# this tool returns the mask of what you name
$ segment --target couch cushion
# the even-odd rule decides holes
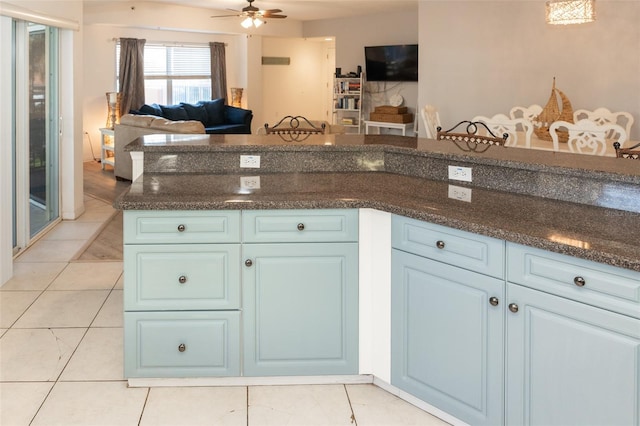
[[[248,129],[246,125],[242,124],[224,124],[213,127],[209,127],[205,129],[207,134],[250,134],[250,129]]]
[[[162,112],[162,117],[166,118],[170,120],[188,120],[189,118],[187,113],[185,109],[180,105],[160,105]]]
[[[145,114],[158,116],[162,116],[162,111],[159,105],[158,104],[154,104],[148,105],[149,104],[145,104],[140,107],[138,111],[142,114]]]
[[[149,127],[154,120],[158,118],[158,116],[152,115],[140,115],[126,114],[120,117],[120,125],[126,125],[140,127]]]
[[[178,120],[176,121],[158,117],[152,121],[149,127],[152,129],[159,130],[170,133],[181,134],[189,134],[194,133],[201,134],[205,133],[204,125],[200,121],[192,120]]]
[[[196,120],[201,122],[204,124],[209,121],[208,114],[207,110],[204,105],[200,104],[181,103],[180,105],[186,110],[189,120]]]
[[[206,127],[210,127],[226,123],[225,122],[225,107],[223,97],[218,99],[209,101],[199,101],[198,104],[204,106],[207,112],[208,117],[208,121],[204,123]]]

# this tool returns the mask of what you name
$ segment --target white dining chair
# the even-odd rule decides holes
[[[523,141],[520,145],[526,148],[531,148],[531,138],[533,133],[534,127],[531,121],[523,118],[518,118],[512,119],[503,114],[497,114],[492,117],[477,116],[472,119],[473,122],[480,122],[484,123],[490,131],[497,135],[501,135],[507,132],[508,136],[505,146],[515,147],[519,145],[519,140]],[[524,137],[519,138],[519,134]]]
[[[511,119],[523,118],[531,122],[541,113],[543,109],[541,105],[533,104],[528,107],[518,106],[512,107],[509,114]]]
[[[599,155],[605,155],[608,146],[614,142],[618,142],[622,148],[627,139],[627,135],[625,129],[618,125],[613,123],[607,123],[600,125],[592,120],[582,119],[575,123],[571,123],[564,121],[557,121],[551,124],[549,131],[552,139],[554,151],[561,151],[560,146],[560,138],[558,132],[564,130],[567,134],[568,138],[566,142],[569,152],[584,154]],[[615,141],[606,136],[612,133],[619,135]]]
[[[602,107],[591,111],[584,109],[579,109],[574,111],[574,123],[582,119],[588,119],[602,125],[606,123],[612,123],[620,125],[625,129],[627,136],[631,134],[631,128],[634,122],[634,118],[630,113],[622,111],[617,112],[613,112],[606,108]],[[610,132],[607,136],[610,139],[614,139],[618,136]]]
[[[437,135],[437,128],[442,126],[441,125],[439,114],[435,106],[431,105],[427,105],[421,109],[421,114],[425,128],[426,133],[426,137],[430,139],[436,139]]]

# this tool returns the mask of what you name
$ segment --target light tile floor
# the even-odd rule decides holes
[[[446,425],[442,421],[373,385],[341,385],[129,388],[123,378],[122,261],[100,261],[82,262],[74,260],[115,212],[109,204],[87,196],[85,203],[87,210],[77,221],[63,221],[14,262],[15,277],[0,288],[0,426],[36,425],[275,425],[348,425],[355,426]]]

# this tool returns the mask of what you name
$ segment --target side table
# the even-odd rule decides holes
[[[114,129],[108,128],[100,128],[101,138],[101,166],[103,171],[105,168],[105,164],[111,165],[113,168],[115,165],[115,156],[114,149],[115,151],[114,138]]]
[[[369,134],[369,127],[378,127],[378,133],[380,132],[380,128],[396,129],[400,129],[402,132],[402,136],[406,136],[407,131],[411,131],[414,125],[414,122],[406,123],[393,123],[389,122],[367,121],[365,119],[365,134]]]

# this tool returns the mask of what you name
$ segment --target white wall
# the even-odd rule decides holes
[[[311,120],[326,120],[331,122],[331,116],[327,114],[328,106],[326,101],[327,85],[331,74],[326,65],[327,60],[326,56],[327,46],[334,42],[297,38],[285,38],[263,37],[262,55],[269,57],[290,57],[290,65],[262,65],[262,92],[263,96],[262,111],[262,117],[264,121],[253,123],[254,130],[266,122],[273,125],[285,116],[290,115],[294,116],[301,115]]]
[[[469,119],[476,115],[493,115],[497,113],[508,113],[511,106],[537,104],[544,106],[549,98],[553,77],[556,77],[556,84],[571,100],[573,109],[592,109],[606,107],[613,111],[627,111],[633,114],[636,123],[630,138],[640,140],[640,7],[639,1],[598,1],[596,5],[597,18],[594,23],[566,26],[551,26],[544,22],[544,0],[530,1],[437,1],[421,2],[419,11],[420,31],[420,105],[433,104],[439,109],[443,127],[452,126],[462,120]]]
[[[304,23],[304,36],[311,37],[335,36],[335,66],[341,68],[343,74],[356,71],[359,64],[365,72],[364,46],[404,44],[417,44],[419,39],[418,22],[418,5],[414,11],[407,11],[329,20],[308,21]],[[410,112],[414,114],[418,103],[418,83],[412,82],[367,82],[365,86],[365,94],[363,106],[363,119],[368,119],[370,113],[376,105],[389,105],[389,99],[394,95],[399,94],[404,98],[404,106],[408,107]]]

